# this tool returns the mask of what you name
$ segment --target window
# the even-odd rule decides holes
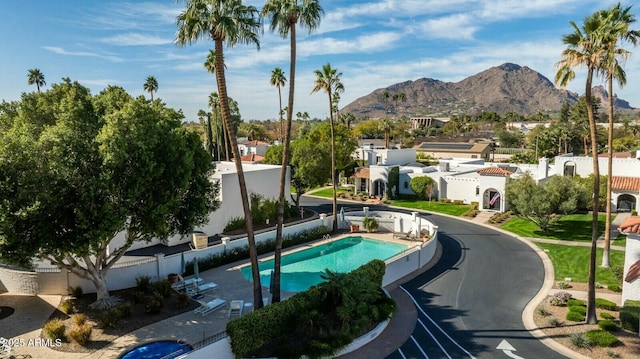
[[[476,196],[478,196],[480,192],[480,187],[478,186],[476,186],[475,192]]]
[[[405,181],[403,183],[404,189],[408,189],[409,187],[409,182]]]
[[[571,177],[575,176],[575,164],[572,162],[566,162],[564,165],[564,176],[568,176]]]

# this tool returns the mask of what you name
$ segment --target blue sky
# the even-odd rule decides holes
[[[295,112],[306,111],[313,117],[327,117],[328,100],[323,92],[310,95],[314,79],[313,71],[328,62],[341,72],[345,90],[341,97],[340,107],[379,88],[423,77],[455,82],[489,68],[508,62],[530,67],[552,80],[554,75],[554,65],[561,57],[563,35],[571,32],[570,19],[580,24],[584,17],[597,10],[607,8],[618,1],[598,0],[320,0],[326,13],[319,28],[310,35],[305,31],[298,31],[298,53]],[[183,109],[187,120],[197,121],[197,110],[206,109],[208,94],[217,90],[213,76],[204,70],[203,63],[214,42],[206,39],[190,46],[178,47],[174,44],[176,28],[175,19],[185,4],[171,0],[139,2],[109,1],[30,0],[0,2],[0,11],[3,15],[0,31],[4,35],[0,47],[0,100],[18,100],[22,92],[34,91],[35,87],[27,85],[27,70],[38,67],[44,74],[48,86],[66,76],[85,85],[95,94],[109,85],[123,86],[133,96],[144,94],[143,84],[147,76],[154,75],[159,83],[158,96],[171,107]],[[243,120],[276,118],[278,111],[277,89],[269,85],[271,70],[280,66],[289,78],[289,41],[269,32],[266,23],[260,50],[244,45],[225,49],[229,95],[238,101]],[[640,49],[627,46],[635,54],[626,62],[627,84],[623,89],[614,86],[614,92],[635,107],[640,107]],[[568,89],[580,93],[584,93],[584,71],[580,71]],[[261,8],[265,0],[251,0],[244,3]],[[640,21],[640,6],[635,5],[633,11]],[[605,84],[598,78],[593,85]]]

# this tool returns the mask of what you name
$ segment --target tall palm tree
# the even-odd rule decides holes
[[[154,76],[148,76],[145,82],[143,87],[145,91],[150,93],[151,99],[152,102],[153,100],[153,93],[158,91],[158,82]]]
[[[385,119],[380,120],[379,127],[380,130],[384,131],[385,141],[385,148],[388,149],[389,147],[390,133],[393,128],[393,124],[391,122],[388,118],[383,118]]]
[[[624,10],[620,3],[608,10],[601,11],[600,14],[606,22],[607,26],[605,34],[606,38],[604,45],[606,50],[603,57],[601,65],[597,72],[607,79],[609,98],[608,96],[609,104],[608,112],[609,122],[608,131],[607,196],[605,230],[605,238],[602,262],[601,266],[608,268],[610,265],[610,237],[612,174],[613,144],[613,124],[614,120],[613,115],[614,102],[613,93],[613,81],[615,78],[621,87],[626,84],[626,75],[618,59],[624,62],[630,54],[628,50],[618,47],[618,40],[625,40],[636,45],[640,36],[640,32],[629,29],[630,25],[635,22],[635,16],[630,13],[631,6],[624,8]]]
[[[575,76],[574,68],[586,66],[587,72],[585,90],[585,96],[590,132],[594,180],[593,185],[592,208],[592,238],[588,280],[587,313],[586,322],[594,325],[597,321],[595,306],[595,291],[596,247],[598,236],[598,222],[600,175],[597,146],[596,127],[592,103],[593,99],[591,94],[593,76],[601,64],[604,49],[603,42],[603,31],[605,27],[605,22],[597,12],[585,18],[581,28],[574,21],[569,22],[573,28],[573,33],[563,36],[563,43],[568,46],[562,53],[563,58],[556,64],[557,73],[554,81],[561,86],[566,86]]]
[[[323,90],[328,94],[329,102],[330,125],[331,137],[331,175],[333,190],[333,232],[337,232],[337,198],[336,194],[337,190],[335,149],[334,121],[332,107],[333,92],[344,92],[344,86],[340,79],[342,73],[337,72],[337,69],[332,68],[330,64],[328,63],[322,67],[322,70],[315,70],[316,79],[314,83],[315,85],[311,93],[314,93]]]
[[[176,21],[178,28],[176,36],[176,42],[180,47],[208,37],[214,41],[216,78],[219,96],[221,115],[228,133],[237,173],[241,198],[243,206],[252,271],[254,304],[258,310],[263,306],[262,295],[256,245],[253,230],[251,211],[245,178],[234,129],[231,120],[224,65],[224,44],[232,47],[240,43],[247,44],[254,44],[259,48],[258,32],[261,24],[257,18],[258,10],[253,6],[243,5],[241,0],[189,0],[184,11],[179,14]]]
[[[287,80],[284,73],[281,68],[277,67],[272,71],[270,80],[270,84],[277,87],[278,91],[279,103],[279,110],[280,132],[280,140],[284,140],[283,116],[282,102],[281,93],[281,88],[285,85]]]
[[[220,123],[218,126],[218,116],[219,100],[218,95],[215,91],[209,95],[209,106],[212,110],[214,118],[214,123],[216,126],[216,131],[218,134],[218,131],[222,132],[222,138],[219,136],[217,136],[218,140],[224,140],[224,146],[226,155],[225,160],[229,162],[229,156],[227,140],[228,136],[224,124]],[[210,50],[204,63],[204,66],[207,71],[211,73],[215,76],[216,72],[216,53],[214,50]],[[221,155],[219,150],[220,144],[217,140],[218,152],[218,160]],[[225,70],[227,65],[224,65]]]
[[[393,95],[392,98],[395,104],[394,106],[394,110],[395,120],[397,120],[398,108],[398,102],[401,101],[405,101],[406,99],[406,95],[404,92],[400,92]]]
[[[284,216],[286,171],[289,165],[291,128],[294,110],[294,102],[297,46],[296,29],[297,23],[311,34],[319,25],[324,11],[317,0],[267,0],[261,12],[262,16],[268,17],[270,23],[269,27],[270,31],[277,31],[282,39],[290,38],[290,59],[288,103],[286,109],[286,127],[283,137],[283,152],[280,182],[279,201],[277,221],[274,260],[274,265],[272,302],[280,302],[280,278],[282,235]]]
[[[29,69],[28,72],[28,85],[33,85],[35,84],[37,88],[37,92],[40,93],[40,88],[45,85],[46,85],[45,78],[44,74],[37,68],[33,68],[35,69]]]

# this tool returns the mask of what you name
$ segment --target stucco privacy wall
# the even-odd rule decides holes
[[[38,282],[37,273],[34,272],[22,271],[0,266],[0,292],[8,292],[21,294],[34,295],[38,294]]]

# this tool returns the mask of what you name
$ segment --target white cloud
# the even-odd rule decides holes
[[[101,42],[114,45],[121,46],[142,46],[159,45],[172,44],[174,41],[174,39],[170,37],[161,37],[136,33],[128,33],[113,36],[101,39]]]
[[[122,62],[125,60],[116,56],[108,55],[104,55],[93,52],[81,51],[68,51],[60,47],[48,46],[43,46],[42,48],[49,51],[62,55],[76,56],[85,57],[93,57],[105,59],[112,62]]]

